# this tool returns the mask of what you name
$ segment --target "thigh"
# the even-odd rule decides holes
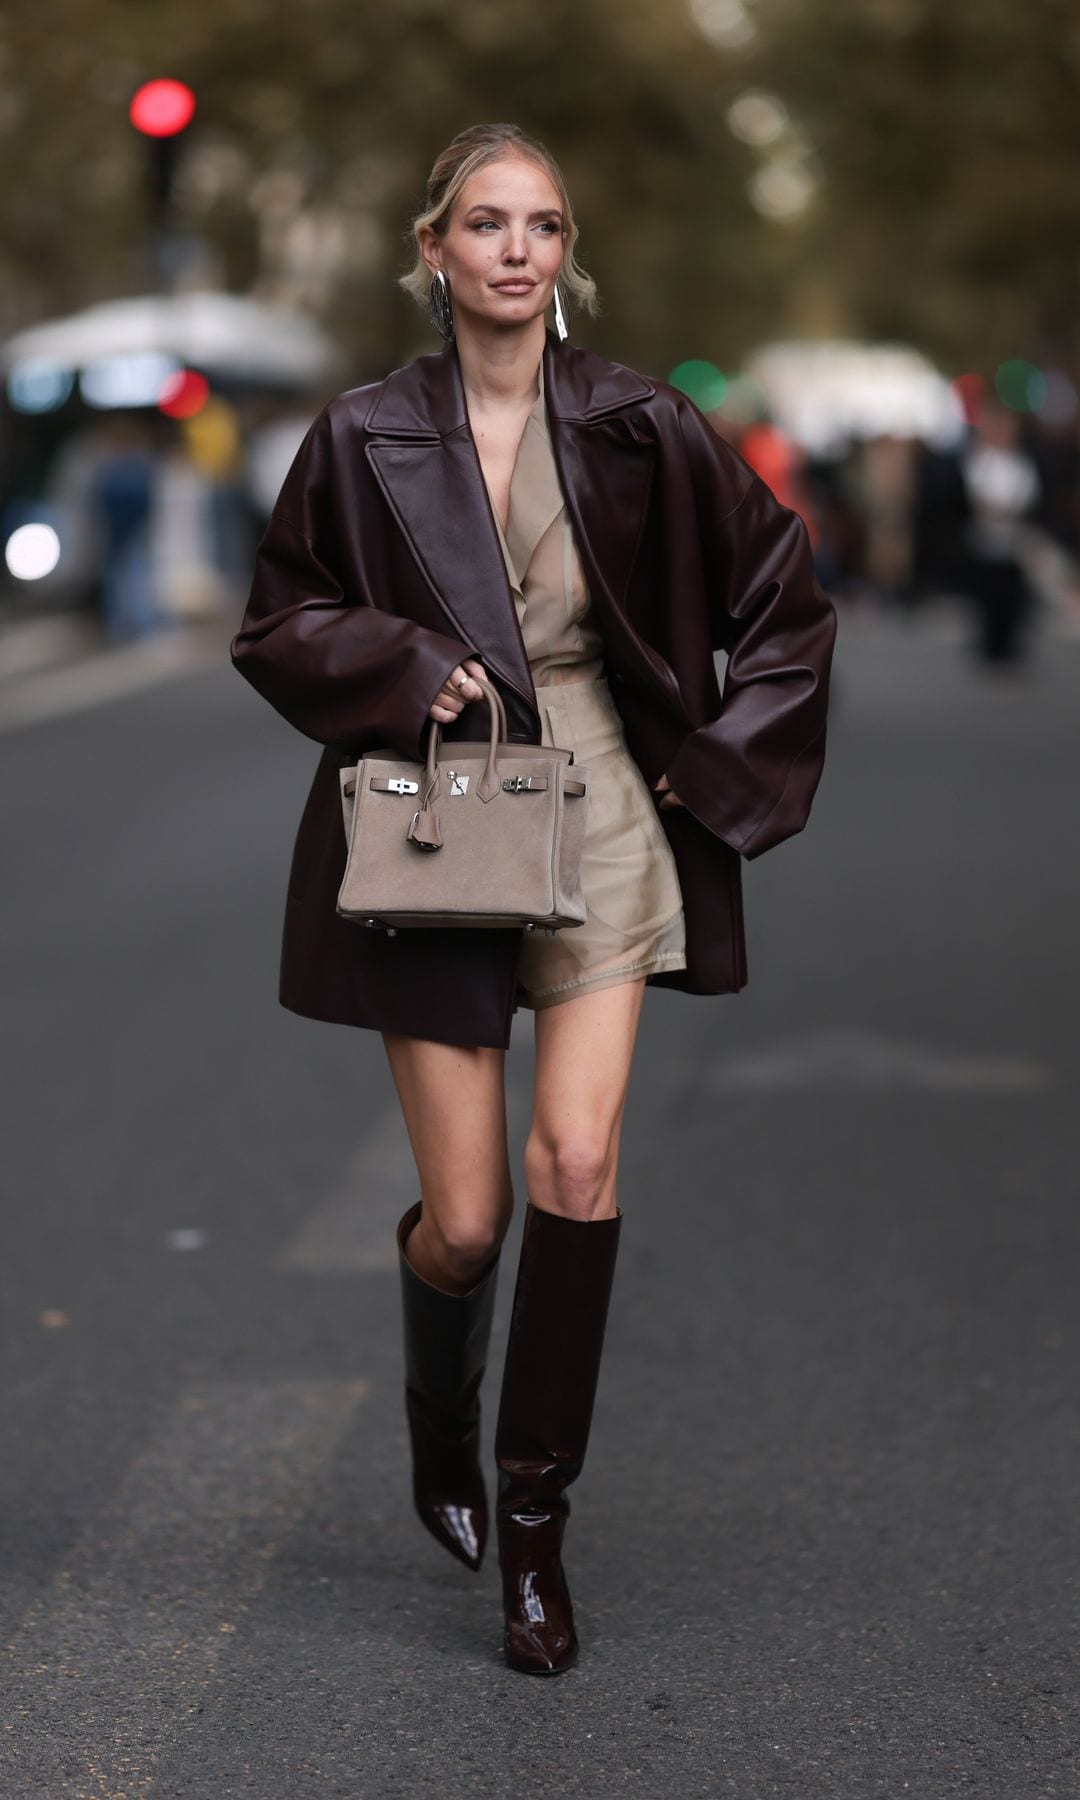
[[[539,1150],[583,1164],[605,1164],[612,1203],[620,1134],[639,1020],[646,984],[644,978],[577,995],[572,999],[535,1013],[536,1065],[533,1116],[530,1136]]]
[[[497,1048],[457,1046],[384,1032],[383,1040],[417,1167],[425,1209],[434,1213],[445,1236],[467,1237],[477,1228],[504,1230],[513,1204],[506,1131],[505,1052]]]

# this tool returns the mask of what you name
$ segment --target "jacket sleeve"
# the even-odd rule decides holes
[[[816,581],[807,529],[797,514],[783,505],[699,416],[683,423],[693,467],[711,587],[709,597],[712,644],[729,653],[720,714],[685,737],[666,770],[670,786],[707,828],[750,860],[804,828],[823,767],[830,669],[837,628],[836,610]],[[731,460],[737,464],[744,491],[733,509],[731,504]]]
[[[330,427],[325,409],[312,425],[292,464],[257,552],[253,582],[241,626],[229,649],[234,666],[295,728],[320,743],[356,753],[385,744],[418,761],[425,755],[424,733],[429,709],[444,681],[465,656],[478,654],[470,646],[376,607],[363,592],[346,592],[338,570],[332,504]]]

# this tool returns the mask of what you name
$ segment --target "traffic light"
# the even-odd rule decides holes
[[[175,136],[189,124],[195,110],[195,96],[186,84],[173,79],[155,79],[140,86],[130,103],[129,114],[132,123],[139,131],[152,138],[163,138]]]
[[[159,227],[166,223],[179,149],[179,139],[194,115],[196,104],[194,93],[184,82],[170,78],[157,78],[141,85],[130,102],[129,118],[133,126],[147,138],[150,153],[149,172],[149,192],[152,224]]]

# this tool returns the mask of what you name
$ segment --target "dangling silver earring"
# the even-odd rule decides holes
[[[445,340],[450,341],[454,338],[454,319],[448,284],[444,273],[441,269],[436,271],[429,289],[429,313],[433,324]]]
[[[565,342],[569,336],[569,332],[563,307],[561,292],[558,280],[556,280],[553,295],[554,318],[557,335],[560,342]]]

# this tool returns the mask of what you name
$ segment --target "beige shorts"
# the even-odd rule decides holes
[[[604,678],[539,686],[536,690],[544,744],[574,750],[575,760],[590,770],[591,786],[581,873],[587,916],[584,925],[560,929],[550,936],[541,931],[524,932],[517,968],[516,1005],[539,1009],[572,999],[579,993],[640,979],[656,971],[685,968],[685,921],[675,861],[648,788],[629,751],[624,728]]]

